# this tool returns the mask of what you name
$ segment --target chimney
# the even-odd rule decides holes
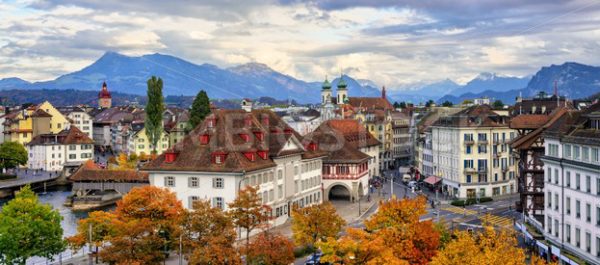
[[[382,88],[382,98],[385,99],[386,99],[386,89],[384,85]]]

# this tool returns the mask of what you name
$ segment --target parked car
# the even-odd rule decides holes
[[[305,263],[305,265],[310,265],[325,264],[325,265],[330,263],[323,263],[320,261],[322,256],[322,252],[320,251],[316,252],[316,253],[309,255]]]
[[[420,185],[417,181],[410,181],[407,186],[410,188],[414,188],[415,191],[421,190]]]

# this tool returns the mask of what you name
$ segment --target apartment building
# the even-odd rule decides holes
[[[545,142],[545,154],[541,159],[544,163],[544,180],[545,206],[544,235],[547,241],[553,245],[553,255],[560,256],[565,252],[583,259],[590,264],[600,264],[600,136],[600,104],[597,103],[582,111],[570,111],[545,131],[543,135]]]
[[[464,198],[491,197],[516,193],[516,171],[517,167],[514,159],[511,155],[509,143],[516,135],[515,130],[509,128],[509,117],[496,114],[489,105],[476,105],[451,115],[439,118],[431,127],[433,166],[434,175],[443,178],[443,191],[452,196]]]
[[[250,185],[257,187],[264,204],[269,205],[273,210],[273,225],[283,224],[289,218],[291,208],[295,205],[301,207],[322,202],[321,176],[322,160],[325,154],[313,148],[305,148],[302,144],[302,137],[270,110],[222,110],[214,109],[203,122],[189,133],[182,141],[146,165],[143,170],[149,172],[150,185],[165,187],[175,192],[186,208],[191,208],[193,202],[199,200],[209,200],[212,206],[227,209],[227,204],[235,199],[240,188]]]
[[[33,138],[26,146],[28,153],[28,167],[32,169],[41,169],[47,171],[61,171],[65,169],[70,173],[88,159],[93,159],[93,140],[86,134],[82,132],[74,125],[69,128],[55,134],[51,133],[38,135]]]

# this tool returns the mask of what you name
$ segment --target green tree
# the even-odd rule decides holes
[[[28,160],[28,156],[27,151],[23,145],[17,142],[12,142],[11,141],[0,144],[0,164],[1,168],[13,168],[19,165],[25,165]]]
[[[152,145],[153,153],[156,153],[156,147],[162,136],[163,131],[162,116],[165,108],[164,105],[164,100],[162,91],[163,87],[163,83],[162,79],[152,76],[147,82],[147,88],[148,86],[147,95],[147,102],[145,110],[146,111],[145,124],[145,131],[149,141]]]
[[[443,102],[442,105],[444,107],[452,107],[453,105],[453,103],[447,100]]]
[[[496,108],[499,109],[504,108],[504,103],[500,100],[495,100],[492,105],[494,107],[492,108]]]
[[[435,103],[433,100],[428,100],[425,104],[426,107],[430,107],[431,105]]]
[[[53,256],[65,250],[67,244],[63,239],[63,231],[60,224],[62,218],[58,211],[52,209],[51,205],[46,205],[40,204],[37,195],[31,190],[29,186],[25,186],[20,191],[15,198],[8,202],[2,209],[0,213],[0,264],[25,264],[27,259],[31,257],[36,256],[52,259]]]
[[[210,101],[207,94],[203,89],[197,95],[194,100],[191,107],[190,113],[189,124],[192,129],[202,122],[206,116],[210,113]]]

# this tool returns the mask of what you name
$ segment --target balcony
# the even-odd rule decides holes
[[[508,172],[509,171],[509,167],[507,166],[502,166],[502,172]]]
[[[478,171],[474,168],[465,168],[464,170],[466,174],[473,173],[477,172]]]
[[[480,139],[477,141],[478,145],[486,145],[488,144],[488,140],[486,139]]]
[[[474,140],[470,139],[465,139],[464,142],[465,145],[473,145],[475,143]]]
[[[502,144],[502,140],[498,139],[493,139],[493,144],[495,145]]]
[[[483,174],[487,173],[488,169],[487,171],[487,168],[478,168],[477,171],[479,174]]]

